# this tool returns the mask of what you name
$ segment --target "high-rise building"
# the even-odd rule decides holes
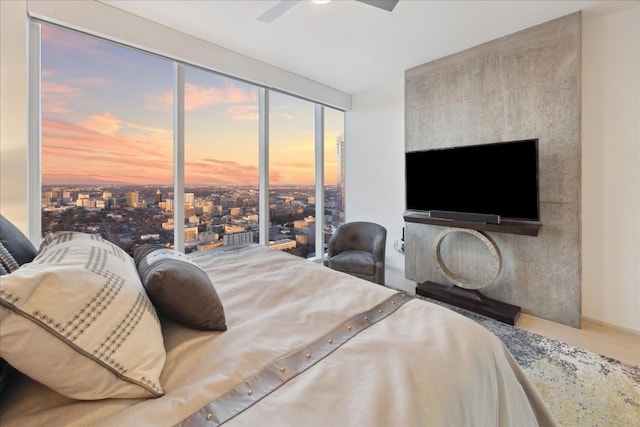
[[[253,232],[249,231],[245,232],[231,234],[225,234],[223,237],[223,243],[225,246],[229,245],[233,245],[253,243]]]
[[[186,193],[185,192],[184,197],[185,208],[195,208],[195,197],[194,193]]]
[[[166,200],[160,203],[159,205],[160,209],[162,209],[166,212],[173,212],[174,207],[173,200],[174,199],[166,199]]]
[[[128,193],[127,198],[127,205],[134,208],[138,207],[139,193],[138,191],[133,191]]]
[[[157,190],[154,197],[155,204],[158,205],[162,200],[162,194],[160,189],[157,189]]]
[[[340,196],[340,205],[339,209],[342,210],[344,209],[345,188],[344,184],[345,182],[345,161],[344,144],[345,146],[344,131],[338,135],[336,139],[337,171],[337,182],[338,192]]]

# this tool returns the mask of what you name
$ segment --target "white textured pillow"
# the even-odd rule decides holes
[[[129,398],[156,397],[165,393],[158,379],[165,363],[165,351],[160,324],[155,310],[144,290],[132,258],[117,246],[97,236],[75,232],[58,232],[48,238],[48,242],[34,260],[9,275],[0,277],[0,356],[17,369],[61,394],[76,399]]]

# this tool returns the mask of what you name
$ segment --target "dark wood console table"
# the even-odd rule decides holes
[[[532,236],[537,236],[542,224],[539,222],[513,220],[502,220],[500,224],[492,224],[476,222],[434,218],[425,213],[413,212],[408,211],[404,215],[404,221],[409,222],[450,227],[473,229],[479,231],[487,231]]]
[[[485,296],[476,289],[468,289],[454,285],[443,285],[429,281],[425,281],[416,285],[416,294],[430,298],[458,307],[475,312],[511,325],[514,325],[520,313],[520,307],[495,300]],[[431,218],[427,213],[413,212],[409,211],[404,213],[404,221],[408,222],[474,230],[506,233],[530,236],[537,236],[542,224],[537,222],[510,220],[503,220],[498,224],[493,224],[436,218]]]

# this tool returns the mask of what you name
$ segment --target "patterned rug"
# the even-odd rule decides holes
[[[416,296],[444,306],[470,318],[490,330],[503,341],[538,389],[553,415],[561,426],[570,427],[602,426],[629,427],[640,427],[640,367],[625,364],[617,360],[596,354],[480,315],[426,298]]]

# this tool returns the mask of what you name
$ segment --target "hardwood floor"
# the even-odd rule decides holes
[[[516,321],[516,327],[587,350],[605,356],[613,358],[630,365],[640,366],[640,335],[635,334],[615,329],[588,321],[583,320],[580,329],[570,327],[523,313]]]

